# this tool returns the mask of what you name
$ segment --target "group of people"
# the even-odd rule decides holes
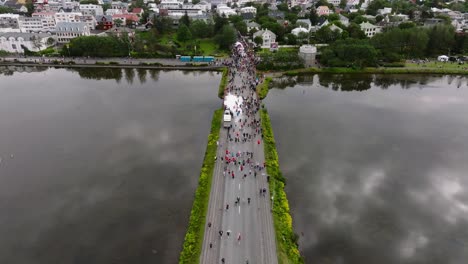
[[[267,184],[265,173],[260,173],[265,170],[265,162],[255,155],[254,151],[256,146],[261,148],[262,135],[262,131],[260,119],[257,114],[260,109],[260,101],[256,95],[256,86],[259,80],[256,76],[255,66],[257,61],[254,54],[245,41],[241,40],[233,46],[231,58],[225,62],[229,67],[229,76],[225,94],[237,97],[231,105],[225,105],[225,109],[230,110],[233,117],[233,123],[232,127],[228,129],[227,137],[228,143],[224,145],[223,155],[217,157],[217,162],[222,162],[224,168],[223,173],[225,180],[240,177],[245,180],[248,177],[256,179],[258,175],[265,177],[265,181],[257,181],[263,184]],[[241,202],[246,202],[248,206],[253,199],[248,195],[242,199],[238,195],[232,203],[236,206],[240,206]],[[268,188],[260,187],[260,197],[265,197]],[[230,203],[225,204],[225,212],[229,212]],[[219,237],[222,238],[224,233],[223,230],[219,230]],[[240,231],[237,238],[239,244],[242,237]],[[225,259],[221,256],[221,263],[225,263]],[[230,229],[226,233],[229,239]],[[212,248],[212,242],[209,247]]]

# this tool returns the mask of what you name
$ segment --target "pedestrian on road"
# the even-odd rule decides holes
[[[219,232],[221,238],[223,234],[223,231],[221,230]]]
[[[210,223],[212,222],[208,222],[208,227],[210,228],[212,224]]]
[[[211,250],[212,247],[212,243],[209,244]]]
[[[229,204],[227,204],[226,207],[226,212],[229,208]]]
[[[248,201],[248,203],[249,205],[251,200],[249,196]]]
[[[222,263],[225,263],[225,259],[223,257],[221,260]]]

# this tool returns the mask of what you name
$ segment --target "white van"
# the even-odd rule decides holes
[[[229,110],[225,110],[224,112],[223,119],[223,127],[226,128],[231,128],[232,126],[231,122],[232,120],[232,116],[230,111]]]

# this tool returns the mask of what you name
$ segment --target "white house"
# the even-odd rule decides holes
[[[58,22],[56,25],[55,33],[56,33],[58,43],[66,43],[70,42],[71,39],[82,36],[89,36],[90,34],[90,30],[86,24],[87,23],[81,22]]]
[[[248,7],[244,7],[240,9],[240,12],[243,13],[250,13],[255,14],[257,13],[257,9],[254,7],[250,6]]]
[[[262,29],[264,30],[257,31],[257,32],[253,34],[253,39],[254,39],[259,36],[262,38],[262,42],[261,47],[264,48],[270,48],[271,44],[276,42],[276,35],[271,31],[267,29]]]
[[[334,31],[338,31],[340,33],[344,32],[342,31],[344,30],[339,27],[333,24],[329,27],[330,29],[330,30]]]
[[[37,13],[33,13],[32,16],[34,18],[41,18],[44,24],[44,28],[47,30],[51,30],[55,29],[56,23],[55,16],[55,12],[35,12]]]
[[[91,16],[103,15],[104,13],[102,6],[98,5],[90,4],[80,4],[79,8],[83,15],[93,15]]]
[[[332,4],[333,6],[338,7],[340,4],[341,0],[328,0],[328,3]]]
[[[382,31],[382,27],[371,24],[367,22],[363,22],[360,24],[359,25],[361,29],[366,35],[368,37],[372,37],[376,34],[381,32]]]
[[[256,30],[258,31],[260,29],[260,25],[258,23],[251,21],[253,22],[248,22],[247,25],[247,31],[249,32],[255,29]]]
[[[309,33],[309,30],[306,28],[302,28],[304,27],[300,26],[296,28],[294,28],[291,32],[292,34],[296,36],[299,36],[300,33],[307,33],[305,34]]]
[[[348,27],[350,23],[348,18],[340,14],[339,15],[339,20],[343,25],[347,27],[347,25]]]
[[[161,0],[161,1],[158,7],[161,9],[177,9],[181,8],[182,4],[182,3],[177,0]]]
[[[218,15],[223,15],[223,14],[227,17],[231,16],[232,15],[237,15],[236,11],[235,11],[226,5],[224,4],[220,4],[219,6],[218,4],[216,11]]]
[[[123,14],[124,12],[124,10],[120,9],[108,9],[105,11],[105,15],[111,16],[119,14]]]
[[[24,47],[31,51],[35,51],[35,52],[43,50],[51,45],[47,44],[49,38],[54,38],[50,34],[40,33],[41,34],[33,33],[0,33],[0,50],[4,50],[13,53],[24,53]]]
[[[299,24],[303,24],[306,29],[309,30],[311,29],[312,25],[311,21],[308,19],[297,19],[296,24],[296,25]]]
[[[80,17],[80,22],[84,22],[90,30],[94,30],[95,29],[97,24],[97,20],[96,20],[95,16],[89,15],[84,15]]]
[[[0,28],[19,28],[18,24],[19,16],[18,14],[0,14]]]
[[[392,8],[386,7],[382,9],[378,9],[377,12],[377,14],[384,16],[384,15],[391,14],[392,12]]]
[[[46,18],[36,17],[20,17],[19,21],[19,25],[20,31],[24,33],[43,32],[53,31],[55,28],[55,23],[54,26],[50,27],[48,22]]]
[[[79,22],[82,15],[82,13],[80,12],[62,12],[64,11],[55,13],[55,19],[56,23],[63,22]]]

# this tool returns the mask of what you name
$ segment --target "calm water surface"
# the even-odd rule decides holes
[[[205,148],[213,111],[221,105],[216,96],[220,77],[217,73],[200,72],[82,69],[78,70],[22,68],[0,68],[0,263],[30,264],[41,263],[176,263],[181,249]]]
[[[265,103],[270,113],[280,158],[281,168],[288,181],[287,190],[296,231],[300,236],[300,245],[307,263],[360,264],[425,264],[429,263],[460,264],[468,262],[468,94],[467,79],[462,77],[399,75],[376,76],[368,75],[317,75],[300,78],[293,88],[271,90]]]

